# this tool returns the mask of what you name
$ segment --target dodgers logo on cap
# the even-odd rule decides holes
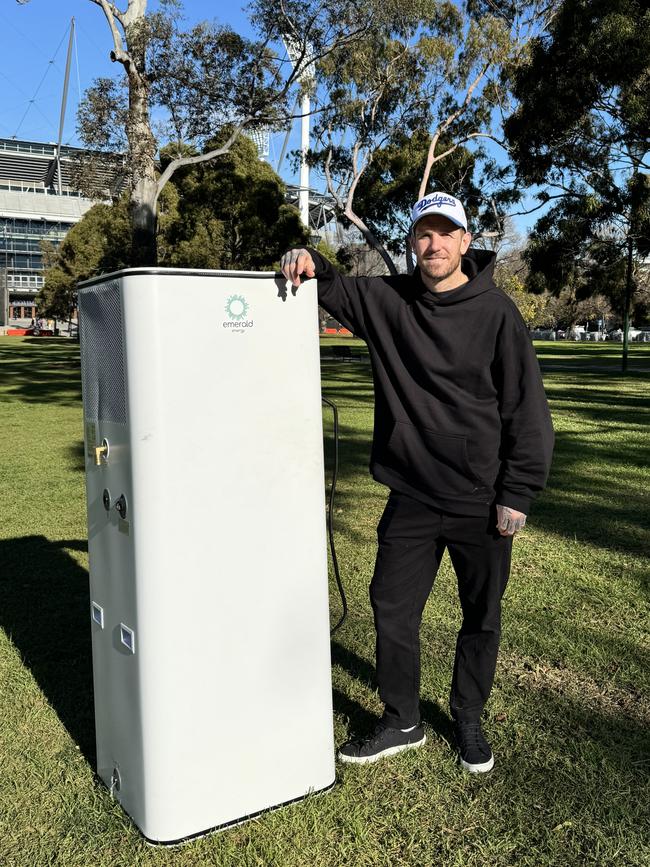
[[[463,206],[459,200],[449,194],[440,191],[436,191],[422,198],[413,206],[412,213],[412,220],[411,231],[414,228],[416,223],[423,217],[432,214],[439,214],[445,217],[467,232],[467,219]]]

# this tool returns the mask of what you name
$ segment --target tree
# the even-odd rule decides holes
[[[402,131],[397,131],[390,142],[373,153],[372,159],[361,177],[354,196],[354,208],[372,228],[372,232],[383,247],[394,257],[404,253],[404,241],[410,229],[412,204],[417,200],[430,143],[429,133],[425,130],[416,130],[411,136]],[[476,156],[463,147],[457,149],[438,165],[435,178],[435,185],[450,192],[467,204],[467,211],[470,216],[476,215],[481,196],[475,180]]]
[[[361,14],[352,0],[332,4],[322,0],[253,0],[249,7],[254,39],[245,38],[227,27],[205,22],[183,31],[180,0],[159,0],[159,11],[147,15],[147,0],[123,0],[127,7],[111,0],[89,0],[102,9],[112,40],[111,60],[121,65],[124,74],[121,81],[98,80],[86,95],[79,114],[80,135],[89,148],[99,151],[126,150],[133,238],[131,264],[156,263],[156,223],[158,203],[162,190],[180,167],[214,160],[227,152],[245,130],[278,124],[290,115],[288,99],[308,67],[334,49],[350,44],[364,34],[373,16],[370,2]],[[178,151],[158,175],[156,161],[159,142],[150,119],[153,107],[163,116],[161,137],[178,145]],[[228,123],[232,134],[216,148],[208,151],[203,145]],[[280,48],[283,36],[291,38],[297,57],[295,64],[287,64]],[[189,156],[184,147],[190,143],[196,151]]]
[[[544,312],[546,305],[546,298],[540,294],[531,293],[526,286],[526,280],[528,268],[524,258],[525,249],[510,220],[505,220],[504,225],[504,235],[499,237],[487,239],[485,246],[492,246],[496,247],[497,258],[494,271],[494,283],[511,298],[518,308],[526,324],[529,328],[541,325],[544,318]],[[500,244],[506,238],[506,245]]]
[[[168,187],[168,196],[161,213],[161,264],[182,267],[254,270],[271,269],[288,247],[308,243],[308,231],[302,224],[297,209],[285,203],[285,188],[283,182],[268,164],[258,159],[256,146],[246,138],[239,138],[219,161],[181,167]],[[216,150],[220,145],[220,139],[206,143],[206,149]],[[162,168],[167,164],[169,149],[162,151]],[[221,140],[228,138],[231,132],[227,128],[222,134]]]
[[[159,241],[160,265],[190,268],[257,270],[273,269],[286,247],[307,243],[307,232],[295,207],[285,204],[284,184],[268,164],[259,161],[255,145],[243,137],[235,142],[227,155],[215,162],[191,165],[181,168],[164,190],[160,200]],[[131,261],[131,239],[128,196],[124,197],[112,206],[101,204],[93,206],[79,223],[71,229],[59,248],[48,251],[44,287],[39,296],[39,305],[47,315],[65,316],[75,304],[77,283],[98,273],[119,270]],[[163,169],[169,157],[164,148],[161,155]],[[207,145],[219,147],[218,140]]]
[[[66,318],[76,305],[76,288],[78,283],[99,273],[115,271],[126,265],[129,261],[131,237],[127,198],[125,197],[113,205],[95,204],[67,234],[58,249],[46,249],[46,267],[43,287],[38,294],[37,301],[39,309],[46,317]]]
[[[398,5],[388,4],[377,18],[375,29],[345,52],[333,51],[318,65],[324,88],[316,128],[317,144],[311,159],[320,165],[340,215],[357,227],[369,244],[381,251],[389,270],[397,270],[382,242],[393,229],[387,244],[394,250],[399,244],[399,227],[408,218],[398,195],[387,209],[380,195],[372,195],[373,180],[369,178],[364,201],[363,186],[377,160],[374,187],[378,178],[390,188],[394,179],[386,169],[396,168],[407,181],[401,189],[416,190],[413,200],[426,194],[432,175],[460,191],[475,182],[475,197],[468,200],[470,212],[480,213],[485,231],[501,231],[500,206],[516,201],[518,192],[507,186],[507,169],[498,165],[478,142],[498,139],[499,120],[507,104],[509,71],[518,64],[529,35],[554,4],[546,2],[498,2],[432,3],[425,0],[405,0]],[[399,154],[407,147],[414,157],[411,168],[405,168]],[[377,205],[376,215],[364,212],[362,203]],[[480,165],[483,175],[474,182],[473,170]]]
[[[594,294],[606,294],[620,315],[626,315],[635,273],[650,250],[650,182],[645,172],[650,166],[643,158],[650,147],[650,10],[644,0],[565,0],[545,32],[532,41],[528,60],[517,69],[514,93],[520,104],[504,126],[522,183],[544,185],[538,195],[539,207],[554,205],[537,223],[529,250],[529,263],[538,286],[545,286],[558,293],[569,286],[578,301]]]
[[[618,323],[608,299],[601,295],[594,295],[586,299],[578,299],[574,290],[568,287],[558,294],[545,293],[538,297],[543,300],[544,305],[537,324],[542,327],[557,329],[564,329],[568,338],[577,324],[592,321],[605,323],[610,326]]]

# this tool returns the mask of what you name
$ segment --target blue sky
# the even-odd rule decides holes
[[[113,41],[102,10],[89,0],[31,0],[23,5],[13,0],[0,0],[0,85],[4,97],[0,109],[0,137],[49,142],[57,141],[70,21],[75,17],[76,35],[63,140],[64,144],[81,145],[76,133],[76,112],[80,96],[96,77],[113,77],[121,71],[108,60]],[[242,33],[251,32],[244,7],[206,0],[185,0],[184,11],[188,24],[213,19],[230,25]],[[271,138],[270,162],[275,166],[280,155],[284,136],[279,134]],[[285,158],[281,173],[286,181],[298,183],[298,178]],[[289,145],[289,150],[300,147],[297,125]],[[158,5],[156,0],[149,0],[148,9],[153,11]],[[127,0],[118,0],[118,6],[125,9]]]
[[[75,118],[80,86],[81,94],[97,76],[112,77],[117,71],[108,56],[112,43],[108,27],[101,9],[89,0],[34,0],[22,5],[13,0],[0,0],[0,84],[3,96],[0,112],[0,137],[16,137],[30,140],[53,141],[58,137],[59,117],[67,47],[67,34],[71,18],[76,18],[78,69],[74,55],[64,136],[64,143],[78,144],[75,128]],[[185,13],[189,23],[214,18],[245,31],[247,20],[242,8],[207,0],[186,0]],[[157,3],[149,2],[149,9],[155,9]],[[118,0],[118,5],[125,7],[125,0]]]
[[[107,56],[113,44],[102,10],[90,0],[31,0],[23,5],[13,0],[0,0],[0,84],[3,96],[0,109],[0,137],[44,141],[57,141],[60,111],[70,19],[74,16],[77,32],[63,140],[67,144],[80,145],[76,132],[76,110],[80,96],[97,76],[112,77],[118,72]],[[184,7],[188,23],[214,18],[243,32],[249,29],[244,7],[211,0],[185,0]],[[274,166],[282,148],[282,135],[272,136],[270,161]],[[533,224],[538,215],[516,218],[517,229],[522,233]],[[286,159],[281,172],[285,180],[293,183],[298,181]],[[300,147],[297,128],[290,142],[290,149]],[[157,0],[150,0],[149,9],[155,9]],[[118,5],[124,7],[127,0],[118,0]]]

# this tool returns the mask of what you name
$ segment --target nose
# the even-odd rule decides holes
[[[433,253],[434,254],[440,251],[441,248],[440,239],[437,235],[428,235],[427,238],[427,243],[426,247],[425,252],[429,254]]]

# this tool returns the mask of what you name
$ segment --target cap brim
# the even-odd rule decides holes
[[[450,222],[460,228],[465,232],[469,231],[466,226],[458,221],[447,214],[440,213],[439,211],[430,211],[430,212],[422,214],[412,223],[411,228],[411,233],[417,224],[424,218],[428,216],[442,216]]]

